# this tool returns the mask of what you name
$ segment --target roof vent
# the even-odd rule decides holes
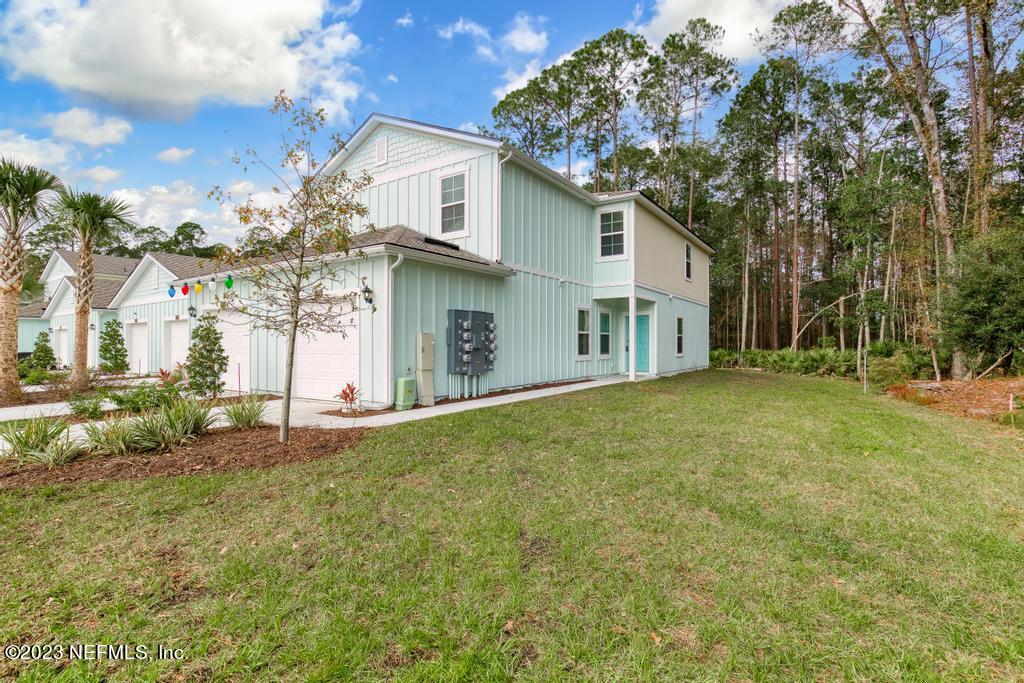
[[[382,135],[375,142],[375,163],[378,167],[386,164],[388,160],[388,141],[387,137]]]
[[[429,236],[425,236],[423,241],[429,244],[445,247],[454,250],[460,250],[459,246],[453,243]]]

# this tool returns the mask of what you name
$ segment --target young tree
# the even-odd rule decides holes
[[[100,239],[110,239],[130,225],[131,209],[127,202],[93,193],[82,193],[69,189],[62,189],[56,207],[62,221],[72,227],[78,243],[78,268],[76,276],[76,309],[74,346],[71,375],[68,381],[77,392],[86,389],[89,383],[88,356],[88,338],[94,279],[93,259],[95,243]]]
[[[50,340],[49,333],[44,331],[39,333],[35,341],[33,351],[30,358],[31,367],[43,370],[47,370],[53,367],[56,363],[56,357],[52,348]]]
[[[249,287],[224,293],[220,299],[222,306],[244,313],[256,327],[281,335],[285,341],[285,366],[280,441],[288,443],[296,338],[322,332],[344,332],[352,326],[357,303],[354,295],[338,296],[331,290],[342,283],[347,273],[336,261],[348,253],[353,220],[367,215],[367,209],[359,201],[359,194],[372,182],[367,174],[352,180],[343,170],[325,173],[325,161],[342,149],[338,137],[332,137],[325,154],[320,136],[327,123],[327,115],[306,99],[297,104],[283,93],[276,97],[271,112],[282,119],[281,159],[279,166],[267,162],[255,149],[246,150],[247,163],[274,176],[273,202],[258,205],[251,199],[231,206],[246,231],[237,248],[219,254],[220,265],[230,269],[243,268]],[[231,202],[230,196],[216,188],[212,194],[223,202]]]
[[[0,247],[0,395],[6,398],[16,398],[21,392],[17,368],[17,343],[19,304],[27,263],[26,234],[48,216],[48,204],[62,183],[52,173],[8,159],[0,158],[0,229],[3,241]]]
[[[566,156],[565,177],[572,178],[572,148],[578,141],[583,121],[583,115],[587,96],[582,65],[576,57],[570,57],[562,62],[548,67],[537,77],[537,86],[544,97],[543,101],[560,138],[557,149],[565,151]]]
[[[795,351],[800,324],[800,182],[801,142],[800,123],[802,115],[803,94],[809,73],[821,57],[840,48],[843,25],[842,17],[822,0],[803,0],[782,9],[775,17],[767,34],[758,36],[763,50],[770,56],[784,57],[792,68],[793,100],[793,173],[791,277],[791,348]]]
[[[191,340],[185,363],[185,370],[188,380],[189,391],[198,396],[218,396],[224,388],[223,374],[228,370],[229,359],[223,347],[223,335],[217,328],[217,319],[215,315],[208,313],[200,317],[191,335]]]
[[[556,131],[552,125],[550,111],[544,106],[543,95],[536,79],[530,81],[522,88],[510,92],[496,104],[491,113],[495,123],[495,128],[500,138],[513,145],[534,159],[543,159],[549,155],[555,144]]]
[[[116,320],[108,320],[104,325],[100,335],[98,352],[101,371],[111,374],[125,374],[129,369],[128,354],[120,322]]]

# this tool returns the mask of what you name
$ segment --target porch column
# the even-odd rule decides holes
[[[631,293],[629,300],[628,314],[629,324],[629,338],[628,342],[629,346],[628,360],[629,364],[629,379],[631,382],[636,380],[636,343],[637,335],[636,314],[637,306],[635,293]]]

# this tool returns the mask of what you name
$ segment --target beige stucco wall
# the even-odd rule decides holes
[[[635,254],[636,264],[635,279],[639,282],[703,303],[709,303],[709,253],[701,246],[692,240],[692,278],[688,282],[685,278],[685,245],[688,241],[678,230],[638,203],[635,206]]]

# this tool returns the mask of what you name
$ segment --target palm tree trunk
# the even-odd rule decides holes
[[[8,238],[4,241],[0,256],[0,396],[9,401],[18,398],[21,394],[21,387],[17,369],[17,348],[19,304],[23,280],[26,268],[26,251],[21,240]]]
[[[76,315],[72,372],[69,380],[74,390],[79,391],[87,389],[89,384],[88,353],[89,321],[94,280],[93,265],[93,245],[91,241],[82,241],[79,259],[76,290]]]

